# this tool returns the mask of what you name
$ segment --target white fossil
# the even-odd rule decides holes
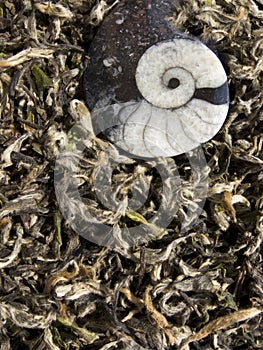
[[[135,78],[137,87],[141,95],[141,99],[122,103],[116,103],[100,108],[95,107],[92,113],[92,118],[102,121],[102,131],[106,130],[107,137],[118,147],[138,157],[164,157],[173,156],[190,151],[213,137],[221,129],[228,112],[229,102],[227,76],[219,59],[209,48],[199,41],[189,38],[176,38],[169,41],[162,41],[149,47],[140,58],[137,64]]]

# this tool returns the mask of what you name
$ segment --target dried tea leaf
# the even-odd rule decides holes
[[[223,198],[222,203],[224,207],[229,214],[235,223],[237,221],[236,216],[236,212],[234,206],[233,208],[232,199],[232,193],[227,191],[226,190],[223,194]]]
[[[46,58],[48,59],[52,57],[52,53],[54,53],[54,49],[43,49],[33,48],[29,48],[24,50],[13,56],[12,56],[5,60],[0,60],[0,68],[5,68],[14,67],[25,62],[30,60],[33,58]]]
[[[61,212],[55,212],[54,214],[54,218],[55,232],[58,243],[61,247],[62,244],[61,227],[62,217],[60,213]]]
[[[146,224],[147,226],[148,222],[141,214],[140,214],[136,212],[131,212],[127,213],[127,215],[130,219],[134,221],[142,224]]]
[[[104,17],[106,13],[112,9],[118,2],[119,4],[119,0],[116,0],[113,4],[109,6],[106,1],[102,0],[100,0],[98,3],[91,12],[90,17],[89,23],[93,25],[93,26],[97,26],[100,24]]]
[[[2,261],[0,259],[0,269],[5,268],[11,264],[17,257],[21,250],[22,246],[22,242],[23,234],[24,232],[22,227],[21,226],[17,226],[16,232],[17,234],[17,239],[16,239],[12,253]]]
[[[44,329],[48,327],[55,318],[54,312],[51,312],[45,315],[32,314],[23,304],[19,304],[15,307],[8,303],[0,302],[0,310],[1,316],[4,322],[9,321],[20,327],[23,327],[33,329]]]
[[[255,317],[259,315],[263,312],[263,309],[261,308],[252,307],[252,308],[241,310],[236,311],[231,314],[225,316],[219,317],[216,319],[210,322],[194,335],[189,337],[186,341],[183,342],[183,345],[188,344],[195,341],[200,340],[206,337],[210,334],[215,332],[221,329],[224,329],[238,322],[246,321],[247,320]]]
[[[19,152],[21,148],[23,143],[29,136],[29,134],[28,133],[21,136],[6,148],[1,155],[1,161],[3,162],[2,166],[3,168],[8,167],[13,164],[11,157],[12,152]]]
[[[75,331],[81,336],[85,338],[88,342],[88,344],[90,344],[94,343],[95,340],[99,339],[99,334],[93,333],[95,332],[90,331],[85,328],[80,327],[75,323],[66,318],[58,317],[57,320],[62,324],[67,327],[68,327],[74,331]]]
[[[168,343],[172,346],[175,342],[174,336],[170,326],[166,318],[157,310],[153,304],[152,299],[150,294],[151,288],[152,287],[147,287],[146,291],[145,292],[145,298],[144,303],[145,301],[145,306],[150,315],[156,323],[158,328],[159,328],[164,332],[168,339]]]
[[[48,87],[54,86],[53,85],[52,80],[50,79],[38,65],[34,64],[32,67],[32,74],[34,75],[35,81],[37,85],[38,89],[42,90],[41,91]]]
[[[34,3],[34,7],[41,12],[53,16],[60,17],[58,18],[72,19],[73,15],[73,13],[67,8],[61,4],[53,4],[52,2],[48,1],[45,1],[41,2],[36,2]]]

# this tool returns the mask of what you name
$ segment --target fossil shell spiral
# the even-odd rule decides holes
[[[199,40],[178,31],[169,20],[173,1],[163,0],[149,0],[145,1],[135,0],[124,2],[108,15],[98,31],[89,50],[90,61],[84,76],[84,87],[87,104],[91,109],[95,131],[103,131],[110,141],[123,150],[136,156],[143,157],[173,156],[190,151],[199,145],[209,140],[220,130],[228,113],[229,101],[229,96],[226,73],[218,57],[206,46]]]

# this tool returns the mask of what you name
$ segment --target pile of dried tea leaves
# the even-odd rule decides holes
[[[17,349],[92,349],[96,350],[125,349],[226,349],[263,349],[263,299],[263,125],[262,102],[263,38],[263,11],[262,0],[195,0],[181,1],[174,14],[173,23],[182,30],[199,37],[218,54],[228,74],[230,89],[230,111],[225,125],[217,136],[203,146],[207,163],[208,193],[202,213],[197,217],[187,218],[193,223],[188,230],[181,231],[181,222],[190,214],[187,210],[192,204],[193,179],[186,155],[174,158],[183,182],[178,197],[178,209],[171,224],[155,239],[141,245],[119,249],[110,249],[90,242],[77,234],[62,216],[54,190],[54,169],[56,158],[67,142],[67,133],[76,122],[77,114],[87,109],[83,104],[82,76],[88,61],[86,51],[99,25],[115,1],[74,0],[56,1],[0,0],[0,231],[0,350]],[[116,167],[112,180],[115,198],[126,204],[131,189],[140,181],[140,185],[151,189],[150,197],[138,212],[125,214],[125,205],[115,213],[99,204],[92,187],[95,180],[94,164],[103,163],[107,142],[94,138],[83,154],[79,171],[79,190],[91,212],[107,224],[118,228],[147,222],[159,206],[162,198],[162,188],[155,161],[141,162],[126,159]]]

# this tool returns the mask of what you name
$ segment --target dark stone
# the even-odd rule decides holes
[[[132,100],[138,100],[141,96],[137,88],[135,80],[135,74],[137,63],[141,56],[147,48],[160,41],[178,37],[186,37],[186,35],[177,31],[168,18],[172,15],[172,10],[178,1],[164,0],[132,0],[128,0],[115,7],[111,13],[105,18],[94,39],[88,52],[90,59],[89,63],[84,75],[84,91],[88,107],[92,110],[97,103],[100,102],[100,108],[113,102],[126,102]]]

